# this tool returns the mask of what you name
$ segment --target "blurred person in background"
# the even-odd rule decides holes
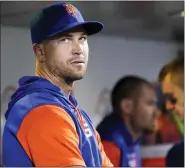
[[[171,79],[171,75],[172,75],[171,71],[173,66],[176,61],[177,60],[173,60],[167,64],[163,66],[159,73],[159,81],[161,85],[163,94],[165,100],[161,102],[164,102],[165,106],[161,112],[162,112],[159,118],[159,135],[161,138],[161,143],[173,143],[182,140],[183,135],[180,133],[179,132],[176,122],[174,122],[174,118],[176,120],[177,117],[173,115],[175,115],[179,113],[179,112],[172,113],[173,105],[176,101],[175,97],[173,95],[173,87]]]
[[[162,67],[159,73],[158,79],[160,84],[161,84],[162,90],[164,94],[172,93],[171,78],[171,70],[173,63],[173,61],[170,62]]]
[[[180,128],[180,131],[183,132],[183,136],[184,134],[184,92],[184,56],[181,57],[175,60],[171,69],[171,80],[173,92],[173,97],[176,101],[171,103],[172,110],[171,111],[171,112],[173,116],[176,112],[178,117],[174,116],[175,117],[176,117],[174,120],[177,126],[178,127],[182,127],[183,124],[183,128]],[[166,158],[166,166],[169,167],[184,167],[184,138],[183,140],[172,147],[169,151]]]
[[[98,125],[97,130],[101,137],[105,152],[110,159],[114,166],[121,167],[141,167],[140,148],[140,140],[145,132],[154,132],[157,128],[157,120],[158,114],[156,106],[157,101],[155,92],[152,84],[146,80],[142,78],[135,76],[126,76],[120,79],[116,84],[112,91],[111,95],[111,99],[113,111],[111,114],[104,118],[102,122]]]
[[[162,136],[161,131],[162,123],[160,122],[161,120],[161,114],[162,116],[164,112],[165,114],[165,98],[160,84],[156,82],[154,82],[153,85],[156,93],[157,99],[157,108],[158,114],[159,114],[157,127],[156,131],[152,132],[149,134],[145,134],[142,139],[142,145],[152,145],[159,144],[163,143],[163,139],[164,140]]]
[[[87,36],[100,32],[104,26],[100,22],[94,21],[84,21],[80,11],[72,5],[64,2],[58,3],[43,9],[33,21],[31,25],[31,35],[33,47],[36,58],[36,65],[35,76],[28,76],[22,77],[19,81],[19,87],[11,98],[8,109],[6,112],[6,122],[3,137],[3,166],[14,167],[52,166],[71,167],[69,166],[96,167],[106,167],[112,165],[105,153],[99,135],[93,126],[91,120],[88,116],[79,106],[76,100],[71,94],[73,87],[75,81],[83,78],[86,71],[89,53]]]
[[[183,68],[184,60],[184,55],[181,56],[176,58],[162,68],[159,74],[159,80],[162,86],[163,92],[164,96],[165,94],[166,102],[166,110],[170,111],[171,109],[175,108],[175,111],[179,118],[183,121],[183,118],[184,114],[182,109],[182,106],[180,106],[181,108],[177,107],[178,104],[177,101],[181,101],[181,105],[183,101],[182,99],[183,99],[181,91],[178,86],[180,86],[180,84],[178,85],[175,83],[174,78],[176,81],[180,80],[175,78],[180,78],[184,79],[183,76],[180,76],[182,72],[179,69],[179,67],[182,68]],[[176,73],[177,72],[179,72],[179,73],[178,77],[174,72],[174,66],[176,69]],[[179,62],[182,62],[182,65],[180,66],[176,68],[176,64],[177,65],[181,63]],[[174,105],[176,105],[176,109],[175,107]],[[176,99],[178,98],[179,100]],[[173,78],[172,76],[173,74]],[[182,87],[182,84],[181,85]]]
[[[178,117],[180,118],[181,122],[184,122],[184,57],[180,57],[175,60],[173,65],[172,67],[171,74],[171,78],[173,90],[173,96],[176,101],[175,102],[173,105],[174,105],[174,109],[177,113]]]

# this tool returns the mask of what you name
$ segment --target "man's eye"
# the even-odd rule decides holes
[[[87,37],[80,37],[80,39],[78,40],[82,41],[86,41]]]
[[[165,94],[165,96],[166,100],[170,101],[172,104],[176,104],[177,103],[177,99],[175,98],[173,94],[169,93]]]
[[[60,40],[61,42],[65,43],[69,41],[69,38],[64,38]]]

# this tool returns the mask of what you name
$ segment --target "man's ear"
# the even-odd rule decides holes
[[[33,47],[34,52],[39,62],[43,63],[45,60],[45,56],[43,46],[42,44],[34,44]]]
[[[130,114],[133,108],[133,101],[130,99],[123,99],[120,104],[120,106],[121,110],[128,114]]]

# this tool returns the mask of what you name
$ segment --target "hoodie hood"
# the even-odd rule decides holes
[[[65,101],[71,105],[71,103],[76,107],[78,107],[78,103],[77,102],[71,94],[69,97],[69,99],[66,95],[60,88],[53,84],[48,80],[40,77],[38,76],[25,76],[21,78],[20,78],[18,82],[19,83],[19,87],[16,91],[11,97],[11,99],[8,105],[8,109],[6,113],[5,114],[6,120],[8,116],[11,109],[16,102],[25,96],[32,93],[37,92],[46,91],[44,92],[49,92],[56,97],[60,97],[61,100],[61,98]]]

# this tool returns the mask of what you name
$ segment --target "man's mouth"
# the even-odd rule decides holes
[[[73,63],[71,64],[84,64],[85,63],[84,60],[76,60],[71,62]]]

